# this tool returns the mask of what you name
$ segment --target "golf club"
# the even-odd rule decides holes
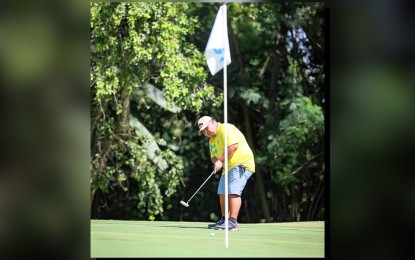
[[[189,207],[189,204],[188,204],[190,201],[195,195],[202,187],[211,177],[211,176],[215,174],[215,171],[212,171],[212,173],[210,175],[199,188],[191,197],[187,202],[184,202],[182,199],[180,202],[183,206],[188,207]]]

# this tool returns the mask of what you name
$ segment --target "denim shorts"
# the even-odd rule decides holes
[[[226,174],[221,176],[220,181],[218,187],[217,194],[225,194],[225,176],[228,176],[228,194],[235,194],[240,196],[246,184],[248,179],[250,178],[253,173],[239,165],[238,165],[229,170],[230,171]]]

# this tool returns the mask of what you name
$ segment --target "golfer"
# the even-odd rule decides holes
[[[222,218],[215,223],[208,225],[208,228],[220,230],[225,229],[225,177],[228,177],[228,199],[229,205],[228,220],[229,218],[228,226],[229,230],[239,230],[239,225],[237,220],[241,204],[241,195],[247,181],[255,171],[255,165],[253,153],[241,131],[233,125],[228,123],[224,124],[217,122],[213,117],[207,116],[203,116],[198,121],[199,135],[203,134],[209,138],[209,144],[210,156],[214,166],[214,170],[217,174],[224,164],[224,145],[225,127],[227,132],[228,166],[228,174],[223,169],[217,192],[219,196]]]

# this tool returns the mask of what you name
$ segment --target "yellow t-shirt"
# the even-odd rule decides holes
[[[255,172],[255,166],[254,157],[253,153],[246,140],[242,132],[233,125],[228,123],[226,124],[227,134],[227,145],[228,147],[234,144],[238,144],[238,147],[229,161],[228,159],[228,171],[237,165],[241,165],[251,172]],[[224,151],[225,124],[218,123],[216,136],[209,139],[209,143],[210,155],[211,158],[215,157],[218,159],[223,155]],[[222,175],[224,175],[224,169],[225,165],[223,165],[223,170]]]

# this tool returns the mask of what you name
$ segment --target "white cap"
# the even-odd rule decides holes
[[[197,134],[201,135],[202,134],[201,132],[206,128],[208,124],[213,118],[209,116],[205,116],[201,117],[198,121],[199,133]]]

